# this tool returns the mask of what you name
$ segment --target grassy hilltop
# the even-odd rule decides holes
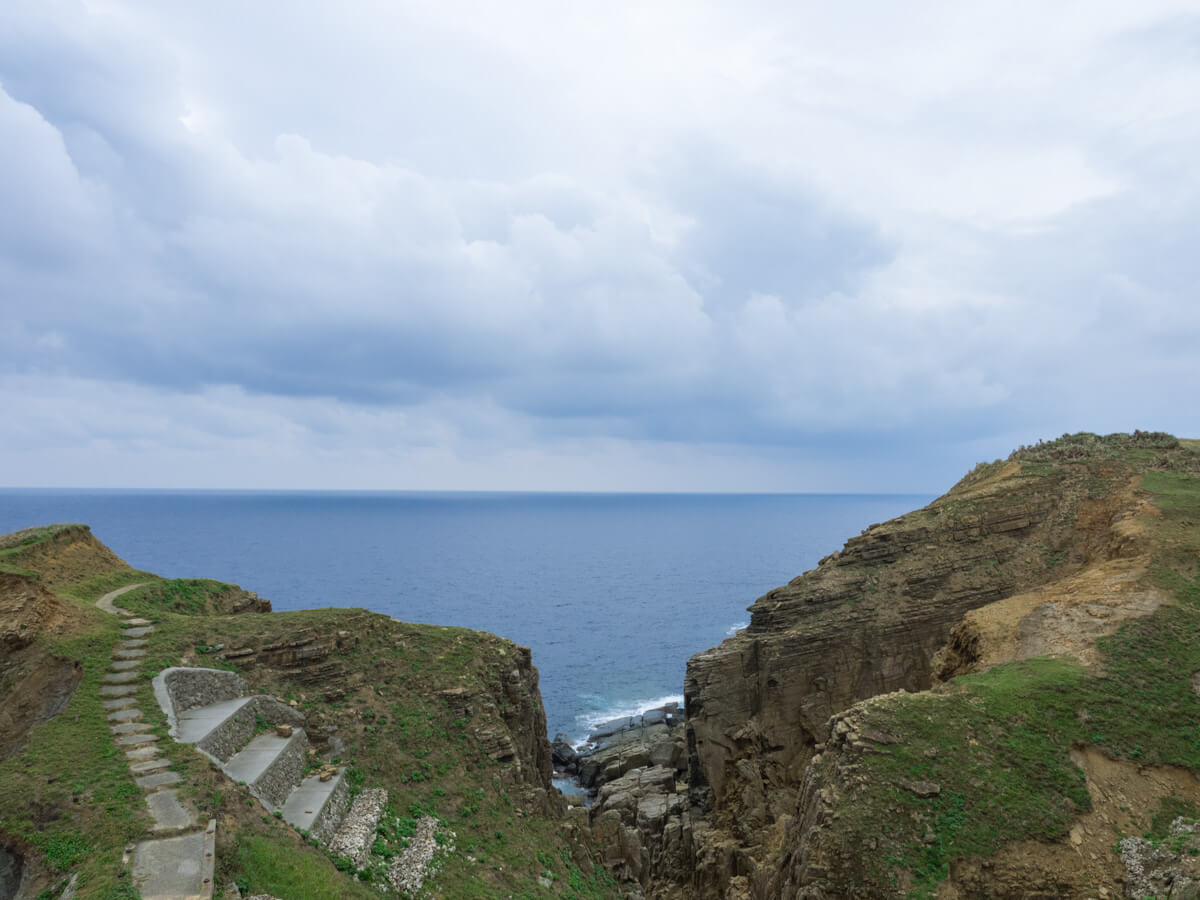
[[[119,597],[119,605],[155,623],[137,699],[182,781],[183,794],[204,816],[218,819],[216,895],[226,886],[293,899],[380,896],[383,869],[425,814],[439,818],[437,863],[422,895],[434,897],[538,897],[597,898],[613,896],[612,881],[593,863],[584,828],[550,787],[544,715],[528,651],[493,635],[464,629],[408,624],[359,609],[324,609],[282,613],[259,612],[266,604],[236,586],[205,580],[169,580],[130,568],[80,525],[59,525],[0,536],[0,844],[22,855],[47,898],[73,873],[79,898],[133,898],[124,848],[144,835],[149,823],[144,801],[111,734],[98,690],[119,631],[117,620],[94,606],[100,596],[124,585],[143,585]],[[190,746],[171,743],[148,681],[154,673],[172,664],[240,670],[255,691],[275,695],[307,715],[306,729],[322,754],[349,766],[351,790],[383,786],[390,796],[371,864],[362,870],[332,857],[276,818]],[[37,699],[50,691],[62,702],[47,707]]]

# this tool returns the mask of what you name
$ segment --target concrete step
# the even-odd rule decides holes
[[[130,618],[125,620],[121,623],[123,627],[140,626],[148,626],[153,623],[143,618]]]
[[[212,732],[233,716],[253,698],[246,696],[188,710],[179,715],[175,738],[179,743],[199,743]]]
[[[138,689],[136,684],[108,684],[100,686],[100,695],[107,697],[119,697],[128,696],[134,694]]]
[[[272,812],[283,805],[300,780],[305,763],[305,751],[308,745],[304,729],[297,729],[288,737],[282,737],[274,733],[261,734],[251,740],[249,744],[222,765],[223,770],[234,782],[243,782],[250,786],[251,792]]]
[[[149,791],[155,790],[166,785],[178,783],[182,780],[181,776],[176,772],[172,771],[163,772],[135,778],[135,783],[144,790]]]
[[[105,674],[102,681],[107,684],[127,684],[136,681],[138,677],[138,673],[130,671],[131,672],[110,672]]]
[[[136,705],[137,701],[135,696],[125,696],[103,701],[102,706],[106,709],[112,711],[131,707]]]
[[[136,670],[141,663],[138,659],[118,659],[110,664],[110,670],[116,672]]]
[[[139,734],[151,730],[153,726],[149,723],[143,722],[122,722],[110,726],[113,733],[119,735]]]
[[[148,640],[143,638],[144,639],[128,639],[121,642],[118,646],[118,650],[127,650],[140,649],[145,647],[149,644]]]
[[[130,763],[130,771],[136,776],[147,775],[154,772],[165,769],[170,766],[170,761],[164,757],[159,757],[138,762]]]
[[[321,782],[318,773],[304,778],[288,797],[282,809],[283,819],[300,831],[307,832],[321,839],[320,832],[327,831],[330,836],[344,816],[349,803],[344,778],[344,769],[339,769],[336,775],[328,782]],[[328,819],[334,820],[323,829]]]
[[[138,707],[130,705],[124,708],[110,712],[107,717],[110,723],[128,722],[141,718],[142,713]]]
[[[173,789],[164,789],[147,795],[146,801],[152,817],[155,822],[154,831],[173,831],[190,827],[196,824],[196,818],[194,813],[180,802],[177,791]]]
[[[125,629],[124,636],[128,638],[139,638],[151,633],[156,629],[151,625],[147,625],[145,626]]]
[[[140,842],[134,850],[132,879],[143,900],[181,900],[185,898],[211,898],[213,893],[213,876],[215,857],[215,820],[210,820],[206,830],[176,837],[157,838]]]
[[[124,747],[157,742],[159,739],[157,735],[150,734],[130,733],[126,733],[116,738],[115,743],[120,746]]]
[[[130,660],[144,658],[147,651],[143,648],[135,649],[118,649],[114,651],[113,656],[119,659]]]

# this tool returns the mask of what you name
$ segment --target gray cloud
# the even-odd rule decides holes
[[[680,476],[679,485],[807,487],[850,476],[840,456],[915,475],[900,487],[934,488],[954,474],[960,455],[1076,428],[1155,427],[1200,432],[1187,387],[1198,379],[1195,239],[1200,221],[1200,180],[1193,168],[1200,66],[1189,49],[1196,24],[1167,2],[1136,14],[1108,3],[1055,44],[1027,29],[994,33],[929,8],[907,54],[886,30],[859,32],[826,12],[800,23],[773,9],[672,19],[676,42],[578,15],[551,22],[534,6],[517,5],[503,19],[454,7],[364,10],[360,21],[321,3],[294,17],[266,4],[238,12],[218,4],[184,9],[115,2],[104,9],[64,2],[10,4],[0,18],[0,392],[14,411],[11,470],[48,484],[79,446],[113,455],[108,480],[119,480],[121,449],[144,463],[242,449],[218,470],[233,483],[254,483],[272,436],[287,435],[286,471],[304,483],[316,460],[341,456],[384,479],[388,455],[412,462],[402,486],[421,486],[424,472],[511,487],[541,472],[562,487],[606,456],[620,460],[630,484]]]

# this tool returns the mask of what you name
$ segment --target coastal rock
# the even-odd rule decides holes
[[[600,788],[590,811],[593,839],[600,848],[605,865],[618,881],[634,881],[645,887],[654,879],[676,879],[682,874],[678,869],[682,848],[686,795],[677,791],[675,770],[660,766],[651,766],[631,770]]]
[[[684,716],[676,702],[635,716],[615,719],[596,727],[589,736],[587,743],[577,751],[571,764],[583,787],[592,790],[620,778],[632,770],[654,766],[682,772],[686,766],[686,747],[683,727]]]

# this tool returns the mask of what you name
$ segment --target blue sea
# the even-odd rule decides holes
[[[82,522],[131,565],[169,577],[209,577],[235,583],[270,599],[276,610],[359,606],[409,621],[488,630],[532,647],[551,733],[582,739],[593,724],[681,698],[687,657],[715,645],[748,623],[747,606],[768,590],[788,581],[866,527],[927,503],[926,495],[692,495],[602,494],[80,491],[0,489],[0,533],[52,522]]]

